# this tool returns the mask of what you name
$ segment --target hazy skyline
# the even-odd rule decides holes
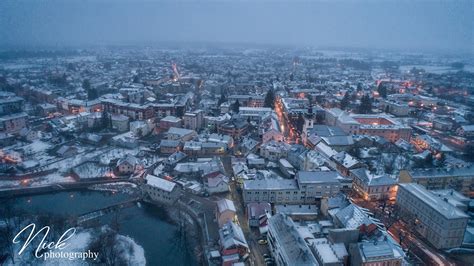
[[[473,52],[474,10],[474,1],[359,1],[355,0],[321,1],[215,1],[109,0],[5,0],[0,2],[0,46],[35,46],[39,45],[58,46],[131,44],[169,42],[182,42],[272,44],[294,45],[299,46],[373,48],[382,49],[443,50],[453,52]]]

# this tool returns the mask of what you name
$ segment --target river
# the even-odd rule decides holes
[[[197,265],[196,259],[188,245],[180,238],[179,227],[173,223],[170,222],[163,210],[156,206],[142,203],[128,208],[122,209],[117,212],[119,223],[119,234],[129,236],[145,250],[145,254],[147,265]],[[21,197],[14,200],[15,209],[21,209],[28,213],[49,213],[52,215],[78,215],[105,207],[127,200],[130,196],[120,193],[116,193],[93,191],[76,191],[74,192],[62,192],[51,194]],[[112,218],[116,220],[117,214],[109,214],[99,219],[99,224],[108,224]]]

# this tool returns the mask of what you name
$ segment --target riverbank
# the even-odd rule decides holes
[[[86,181],[79,182],[61,183],[38,186],[28,187],[14,188],[10,188],[0,189],[0,198],[11,198],[29,196],[45,194],[67,191],[84,190],[88,189],[91,185],[105,184],[121,182],[125,182],[128,181],[128,178],[115,178],[113,179],[104,180]]]
[[[196,265],[203,265],[204,259],[204,252],[203,248],[205,243],[202,234],[202,227],[198,217],[193,214],[189,209],[178,203],[175,205],[164,204],[148,200],[143,200],[144,203],[160,209],[164,211],[163,219],[168,222],[178,226],[179,230],[175,240],[182,243],[186,246],[186,250],[181,250],[182,253],[176,253],[179,254],[192,255],[196,260]]]

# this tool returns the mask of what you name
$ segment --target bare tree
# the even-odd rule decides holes
[[[98,252],[99,256],[97,262],[102,265],[117,265],[119,261],[119,255],[116,248],[117,240],[117,233],[113,230],[109,228],[105,228],[107,229],[102,230],[89,246],[89,249],[93,252]],[[100,230],[102,229],[97,229]]]
[[[12,264],[15,264],[13,239],[21,223],[21,212],[14,209],[14,201],[10,200],[5,200],[0,203],[0,207],[1,205],[0,211],[0,264],[3,264],[9,258]],[[4,261],[1,260],[4,259]]]

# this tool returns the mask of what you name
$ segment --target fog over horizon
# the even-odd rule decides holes
[[[325,1],[321,0],[305,1],[214,1],[116,0],[5,0],[0,2],[0,47],[73,46],[90,45],[150,44],[167,42],[186,43],[232,43],[327,47],[340,47],[374,49],[389,49],[421,51],[439,50],[458,53],[472,53],[474,48],[474,1],[399,1],[347,0]]]

